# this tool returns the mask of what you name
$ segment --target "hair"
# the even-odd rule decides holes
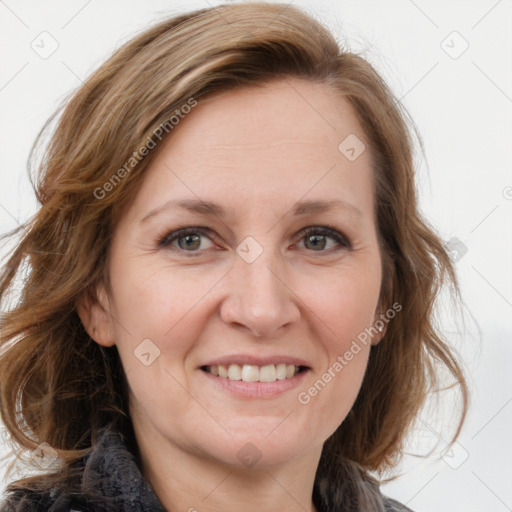
[[[40,207],[32,218],[5,237],[19,237],[7,257],[0,276],[0,305],[9,304],[1,320],[0,349],[0,413],[18,457],[45,441],[58,453],[60,468],[10,483],[6,490],[48,488],[56,485],[73,490],[80,461],[90,453],[101,429],[112,425],[124,432],[130,432],[127,384],[116,347],[102,347],[88,336],[77,313],[77,300],[97,300],[95,293],[98,283],[108,283],[106,264],[110,240],[123,210],[140,188],[146,169],[172,132],[168,121],[185,107],[207,95],[243,87],[260,87],[272,81],[294,77],[330,86],[352,105],[363,128],[373,160],[375,212],[382,259],[381,310],[397,303],[403,308],[388,324],[384,338],[371,351],[362,387],[348,416],[324,445],[317,475],[326,474],[343,459],[367,472],[393,468],[399,462],[406,438],[428,396],[441,389],[447,374],[460,391],[460,419],[452,442],[458,437],[468,408],[468,389],[458,355],[443,337],[435,318],[435,301],[446,283],[456,297],[461,298],[454,268],[440,238],[420,213],[417,201],[410,116],[366,58],[343,48],[329,30],[309,14],[293,6],[261,2],[222,5],[164,19],[125,43],[75,91],[46,123],[34,143],[29,159],[35,174],[33,185]],[[36,148],[55,123],[42,157],[35,162]],[[20,281],[19,297],[12,303],[12,291]]]

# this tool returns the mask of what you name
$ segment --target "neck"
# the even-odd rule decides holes
[[[247,468],[225,464],[183,449],[162,438],[155,431],[155,436],[137,438],[142,465],[142,473],[167,511],[210,512],[255,512],[263,510],[285,510],[289,512],[316,512],[312,499],[315,473],[319,462],[322,446],[317,447],[304,455],[286,463],[272,466]],[[157,446],[157,451],[151,448]]]

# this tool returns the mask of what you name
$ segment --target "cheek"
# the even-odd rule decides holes
[[[179,426],[179,412],[191,407],[190,398],[180,385],[186,382],[186,357],[203,330],[205,317],[201,300],[216,283],[211,276],[204,279],[193,278],[192,273],[180,272],[161,264],[130,265],[122,262],[111,271],[111,284],[115,293],[112,305],[116,344],[132,396],[130,403],[145,414],[160,414],[163,396],[170,410],[165,420],[170,425]],[[144,354],[148,355],[149,365],[144,364]],[[163,394],[154,390],[166,390]]]
[[[154,393],[156,389],[167,389],[167,397],[172,403],[172,410],[185,410],[189,405],[189,397],[178,383],[186,384],[191,363],[189,356],[193,352],[195,344],[200,340],[206,325],[213,312],[210,296],[223,273],[204,271],[200,275],[191,268],[180,270],[159,262],[142,265],[120,266],[111,272],[112,288],[116,291],[113,312],[116,343],[129,386],[142,408],[159,410],[159,395]],[[151,361],[148,367],[142,363],[147,352]],[[167,420],[173,423],[176,418],[172,417]]]
[[[301,296],[305,302],[327,334],[324,340],[328,345],[330,350],[342,351],[346,350],[345,345],[350,345],[350,341],[371,325],[374,319],[380,288],[380,272],[376,262],[375,266],[358,265],[346,266],[320,280],[303,277],[301,287],[303,291]]]
[[[200,303],[206,299],[209,291],[213,289],[218,277],[211,274],[204,274],[200,277],[183,269],[168,268],[160,263],[151,263],[143,265],[115,269],[111,275],[112,287],[116,290],[114,312],[123,328],[119,333],[123,339],[123,330],[130,332],[134,342],[140,338],[154,338],[162,341],[170,337],[175,339],[178,347],[181,339],[179,333],[185,329],[190,339],[192,333],[189,329],[200,328],[197,321],[197,312],[201,310]]]
[[[366,369],[371,346],[371,337],[365,333],[373,325],[380,287],[380,274],[378,270],[368,272],[368,267],[346,267],[335,277],[325,281],[322,287],[311,288],[307,298],[307,304],[318,327],[317,331],[324,354],[323,365],[308,382],[299,398],[299,403],[318,408],[327,435],[331,434],[347,415],[358,395]]]

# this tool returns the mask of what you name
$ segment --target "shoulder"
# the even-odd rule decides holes
[[[90,510],[83,500],[71,498],[57,489],[52,489],[48,491],[37,491],[26,489],[17,489],[17,490],[6,492],[3,500],[0,504],[0,512],[87,512]]]
[[[125,435],[113,430],[105,429],[98,437],[93,450],[76,468],[76,472],[70,480],[61,479],[57,487],[52,487],[46,482],[41,483],[40,490],[18,489],[7,490],[4,502],[0,504],[0,512],[111,512],[129,510],[146,510],[166,512],[151,487],[142,474],[135,455],[130,448]]]
[[[411,509],[397,501],[384,495],[382,496],[385,509],[385,512],[413,512]]]
[[[105,429],[98,438],[97,444],[89,455],[76,463],[76,467],[53,486],[45,476],[32,483],[33,487],[28,487],[7,488],[2,496],[0,491],[0,512],[100,512],[117,510],[122,508],[111,506],[110,496],[106,495],[111,488],[123,487],[123,482],[119,481],[126,475],[120,475],[113,470],[118,466],[124,469],[129,465],[129,453],[116,432]]]

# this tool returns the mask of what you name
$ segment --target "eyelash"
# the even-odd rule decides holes
[[[312,226],[301,231],[300,241],[309,236],[315,234],[323,236],[328,236],[334,240],[340,245],[337,249],[343,248],[347,250],[352,250],[352,246],[348,238],[332,227],[328,226]],[[203,227],[183,227],[162,235],[158,239],[158,247],[167,248],[176,240],[190,234],[199,234],[212,240],[212,233],[210,229]],[[173,247],[173,249],[184,253],[188,253],[186,257],[195,257],[201,254],[205,250],[187,251],[178,247]],[[335,247],[327,250],[315,251],[311,250],[310,252],[326,253],[330,254]]]

